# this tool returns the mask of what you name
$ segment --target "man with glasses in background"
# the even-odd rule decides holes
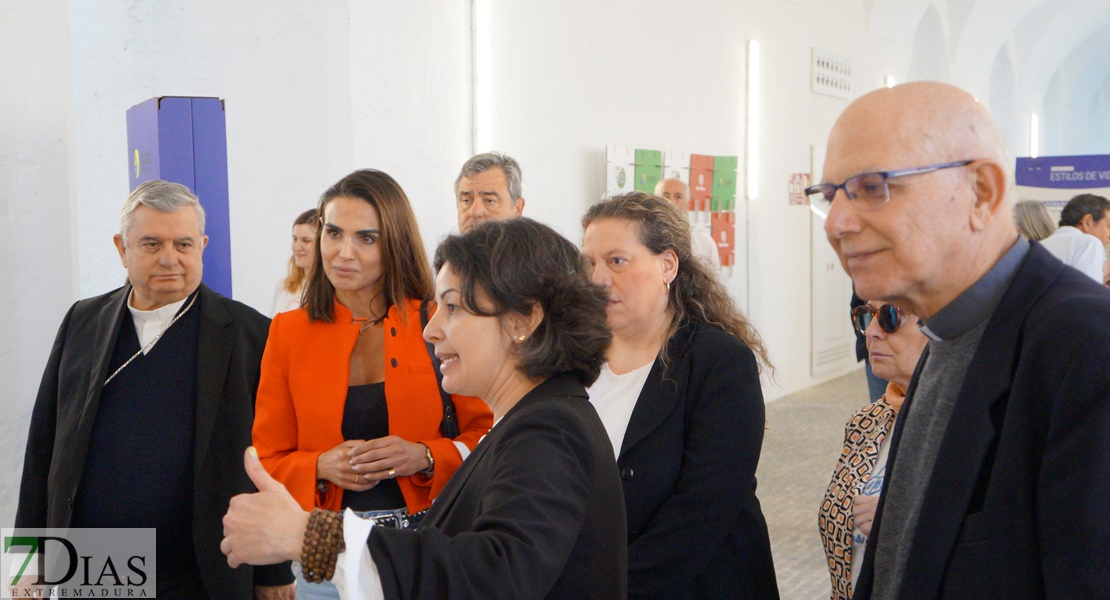
[[[929,342],[896,425],[881,498],[854,598],[1110,597],[1110,381],[1110,292],[1018,235],[1011,214],[1014,192],[1012,161],[1003,136],[986,109],[968,93],[943,83],[916,82],[874,91],[853,102],[838,119],[829,137],[822,183],[807,190],[815,209],[826,215],[826,235],[861,296],[895,305],[919,317]]]

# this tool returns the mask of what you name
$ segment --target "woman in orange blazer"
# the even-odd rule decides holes
[[[290,491],[306,511],[316,507],[339,511],[346,508],[390,526],[412,526],[414,515],[426,509],[493,422],[489,407],[477,397],[453,396],[460,434],[454,439],[442,437],[443,405],[432,362],[422,335],[420,303],[433,294],[431,272],[409,202],[400,186],[387,173],[360,169],[325,191],[319,203],[320,227],[316,245],[316,260],[301,309],[275,315],[264,354],[252,439],[267,470]],[[306,583],[298,572],[298,597],[339,597],[333,585]]]

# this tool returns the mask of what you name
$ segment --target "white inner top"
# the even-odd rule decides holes
[[[145,346],[162,333],[188,298],[187,296],[181,300],[153,310],[146,311],[137,309],[132,306],[130,297],[127,307],[132,316],[135,329],[139,339],[139,343],[145,355],[157,344],[153,344],[149,348]]]
[[[653,365],[653,361],[643,366],[621,375],[615,374],[606,362],[602,367],[598,379],[589,389],[590,400],[602,421],[610,438],[616,456],[619,457],[623,441],[631,415]]]

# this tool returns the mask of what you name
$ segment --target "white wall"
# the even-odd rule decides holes
[[[293,217],[313,205],[324,188],[352,169],[347,2],[339,0],[306,3],[290,0],[156,2],[116,0],[71,3],[74,80],[78,214],[81,296],[91,296],[118,287],[126,277],[110,239],[118,229],[118,211],[128,192],[125,112],[130,107],[157,95],[214,96],[225,99],[234,296],[268,315],[275,287],[289,255],[289,234]]]
[[[351,68],[350,79],[353,167],[374,167],[392,175],[404,189],[415,209],[430,259],[438,242],[456,223],[453,183],[459,168],[471,154],[470,5],[467,1],[367,2],[352,0],[350,23]]]
[[[160,95],[219,96],[226,102],[235,297],[266,313],[288,257],[289,223],[329,185],[356,167],[376,167],[394,175],[411,197],[429,250],[455,224],[451,186],[458,167],[471,153],[470,0],[415,0],[406,4],[352,0],[139,1],[4,0],[0,6],[0,219],[5,255],[0,300],[15,317],[1,325],[0,378],[9,383],[1,409],[9,428],[0,445],[0,521],[11,522],[28,416],[49,344],[67,306],[76,299],[113,289],[125,278],[110,241],[127,187],[126,109]],[[492,145],[518,158],[523,167],[527,215],[551,225],[578,243],[580,214],[603,193],[606,144],[744,156],[745,42],[761,41],[763,64],[759,197],[749,205],[750,316],[764,336],[778,369],[776,381],[764,387],[768,400],[811,386],[811,245],[825,240],[811,236],[811,212],[787,203],[788,174],[809,171],[809,145],[820,144],[847,101],[809,92],[810,49],[814,46],[853,58],[855,95],[879,86],[885,74],[904,82],[912,72],[939,73],[989,99],[991,72],[947,64],[946,11],[917,1],[914,18],[930,15],[918,41],[913,34],[891,36],[868,30],[878,0],[705,0],[681,3],[665,0],[571,0],[543,3],[490,0],[493,98]],[[1024,118],[1027,98],[1007,110]],[[1104,101],[1110,94],[1105,85],[1091,97]],[[1013,61],[1017,82],[1025,55]],[[848,298],[819,298],[845,306]]]
[[[3,382],[0,405],[0,423],[4,424],[0,440],[0,526],[9,527],[13,524],[27,429],[33,400],[58,324],[75,295],[72,165],[73,119],[67,7],[62,0],[29,0],[5,4],[0,24],[0,125],[0,257],[0,301],[7,315],[0,322],[0,378]]]

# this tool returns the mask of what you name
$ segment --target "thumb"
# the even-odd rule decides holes
[[[285,491],[284,485],[272,478],[262,465],[255,448],[252,446],[247,448],[244,458],[244,467],[249,477],[259,491]]]

